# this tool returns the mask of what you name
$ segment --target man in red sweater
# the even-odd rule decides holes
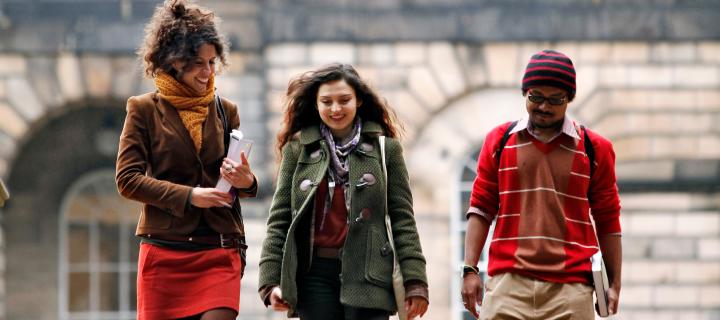
[[[477,174],[471,195],[465,244],[462,297],[466,309],[481,319],[594,319],[590,257],[600,249],[607,267],[610,287],[607,293],[610,313],[616,314],[621,283],[620,207],[614,167],[615,155],[611,143],[603,137],[580,126],[566,114],[568,103],[572,101],[576,92],[575,70],[572,61],[564,54],[549,49],[533,55],[526,69],[521,89],[526,99],[527,115],[517,121],[498,126],[487,135],[478,160]],[[490,278],[484,286],[477,265],[493,220],[496,226],[490,244],[488,271]]]

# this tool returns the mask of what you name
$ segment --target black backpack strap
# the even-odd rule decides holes
[[[518,122],[517,120],[512,122],[506,130],[503,136],[500,141],[499,146],[496,152],[495,151],[496,161],[499,168],[500,162],[500,158],[506,144],[510,136],[510,132],[514,129]]]
[[[228,124],[225,112],[220,96],[216,94],[215,97],[215,103],[217,111],[218,116],[223,124],[224,138],[224,154],[227,155],[230,140],[229,139],[229,131]]]
[[[584,142],[585,152],[587,155],[589,160],[590,166],[590,176],[592,177],[595,167],[595,152],[594,147],[591,141],[587,132],[587,130],[584,125],[580,126],[583,132],[584,138]]]

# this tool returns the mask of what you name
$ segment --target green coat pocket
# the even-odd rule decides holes
[[[392,288],[393,254],[392,250],[385,234],[377,231],[376,228],[370,228],[367,241],[367,254],[365,268],[365,277],[367,281],[375,285],[386,288]]]

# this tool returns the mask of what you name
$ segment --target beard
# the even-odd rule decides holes
[[[532,125],[534,128],[543,129],[554,129],[562,127],[563,122],[564,118],[561,119],[556,121],[550,122],[541,122],[533,121],[532,118],[530,120]],[[552,115],[545,113],[538,112],[534,112],[534,114],[539,115],[545,115],[552,116]]]

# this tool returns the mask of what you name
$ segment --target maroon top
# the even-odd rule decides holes
[[[324,209],[329,189],[327,178],[324,178],[318,188],[315,199],[315,213],[314,236],[314,246],[318,247],[335,248],[342,248],[348,231],[348,213],[345,204],[344,187],[336,185],[332,199],[330,210],[326,216],[324,214]]]

